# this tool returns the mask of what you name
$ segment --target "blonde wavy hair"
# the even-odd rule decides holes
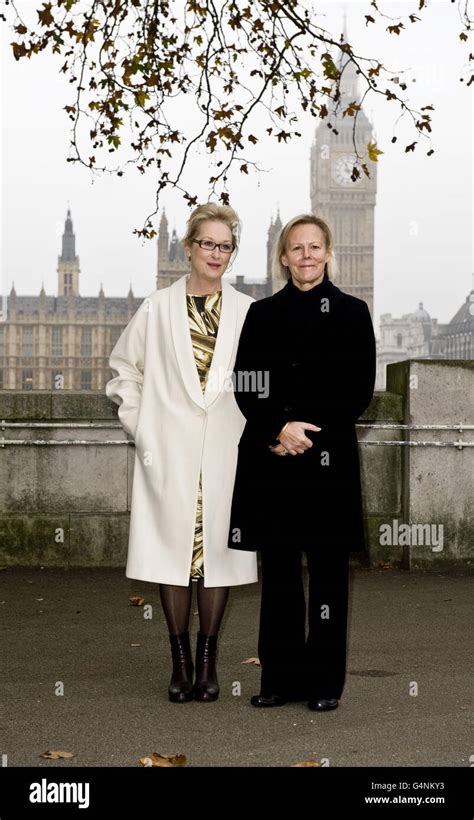
[[[325,267],[328,275],[329,279],[334,280],[337,276],[337,266],[334,251],[334,246],[332,233],[329,226],[325,220],[313,214],[308,213],[298,215],[285,224],[281,230],[274,248],[272,264],[273,277],[278,280],[286,282],[291,278],[291,274],[287,266],[283,265],[281,258],[285,253],[289,235],[292,229],[298,225],[310,224],[315,225],[321,229],[323,233],[326,250],[331,251],[331,256]]]

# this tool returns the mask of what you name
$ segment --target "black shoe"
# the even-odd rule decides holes
[[[217,640],[217,635],[211,636],[198,632],[197,636],[196,657],[196,679],[193,692],[195,700],[203,702],[209,702],[217,700],[220,691],[217,677],[216,666]]]
[[[172,655],[173,669],[170,684],[168,688],[169,699],[173,702],[185,702],[193,700],[193,674],[194,668],[191,654],[190,645],[189,632],[185,632],[180,635],[169,634]]]
[[[338,699],[332,698],[334,699],[310,699],[308,702],[308,708],[312,710],[321,711],[331,710],[338,707]]]
[[[250,702],[253,706],[260,707],[271,707],[283,705],[287,702],[282,696],[275,694],[265,695],[260,694],[252,697]]]

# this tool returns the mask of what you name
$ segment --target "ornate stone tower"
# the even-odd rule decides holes
[[[282,282],[275,282],[274,280],[272,267],[273,259],[273,254],[279,233],[280,233],[282,227],[282,223],[279,210],[278,209],[276,218],[274,222],[272,217],[268,230],[267,247],[267,287],[268,295],[271,295],[281,288],[285,284]]]
[[[79,295],[79,275],[80,271],[79,262],[79,258],[75,252],[75,235],[73,231],[73,227],[70,209],[68,207],[64,231],[62,239],[62,252],[58,259],[58,266],[57,270],[58,278],[58,296]]]
[[[157,289],[168,287],[179,278],[189,272],[189,266],[186,259],[184,248],[177,235],[176,230],[172,232],[171,243],[169,238],[168,221],[164,211],[160,221],[157,244],[158,244],[158,251],[156,285]]]
[[[351,102],[361,103],[355,67],[344,54],[337,67],[342,73],[340,88],[342,98],[339,113],[334,123],[336,134],[323,123],[318,126],[311,152],[311,212],[326,219],[333,233],[338,273],[337,285],[343,290],[366,301],[373,315],[374,265],[374,212],[376,197],[376,164],[368,159],[367,145],[375,140],[373,127],[362,109],[358,111],[356,134],[357,149],[370,169],[371,179],[367,178],[361,168],[361,176],[354,183],[351,178],[352,169],[355,163],[355,155],[352,142],[353,138],[354,117],[341,114]],[[346,24],[344,20],[344,38],[347,43]]]

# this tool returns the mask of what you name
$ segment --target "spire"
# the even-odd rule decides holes
[[[169,239],[168,222],[166,215],[165,210],[163,210],[159,226],[158,237],[158,253],[160,258],[166,258],[168,254]]]
[[[172,261],[177,258],[178,250],[178,240],[177,233],[175,228],[173,228],[171,242],[169,248],[169,260]]]
[[[13,281],[9,297],[8,298],[8,311],[10,314],[15,313],[16,309],[16,301],[17,295],[15,289]]]
[[[39,300],[40,312],[43,313],[45,309],[46,303],[46,295],[44,287],[44,281],[42,281],[41,286],[41,288],[39,296]]]
[[[98,309],[101,314],[103,314],[105,306],[105,296],[103,288],[103,284],[101,281],[100,286],[100,290],[99,290],[97,303],[98,305]]]
[[[271,218],[270,225],[268,231],[269,242],[273,242],[275,237],[277,236],[282,227],[282,225],[279,208],[278,206],[277,214],[275,220],[273,220],[273,215]]]
[[[340,83],[340,92],[342,96],[348,99],[348,102],[357,101],[360,99],[359,83],[359,76],[355,65],[344,52],[340,52],[337,68],[342,72]],[[344,6],[343,27],[343,43],[348,43],[350,46],[347,29],[347,10]]]
[[[344,6],[343,15],[343,37],[345,43],[348,39],[347,34],[347,8],[348,7]]]
[[[73,231],[73,226],[70,208],[68,207],[65,223],[65,227],[62,239],[62,253],[60,257],[62,261],[76,261],[75,244],[75,235]]]
[[[71,297],[72,294],[79,297],[79,277],[80,273],[79,262],[79,258],[76,253],[75,242],[75,237],[72,220],[71,211],[68,203],[67,212],[62,240],[62,248],[61,253],[58,257],[58,266],[57,270],[58,276],[58,296],[67,296]]]

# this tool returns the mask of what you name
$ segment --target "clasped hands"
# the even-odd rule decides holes
[[[293,421],[286,424],[278,437],[279,445],[269,445],[269,449],[275,454],[280,456],[301,454],[309,448],[313,446],[313,442],[305,435],[305,430],[320,431],[322,428],[310,423],[297,421]]]

